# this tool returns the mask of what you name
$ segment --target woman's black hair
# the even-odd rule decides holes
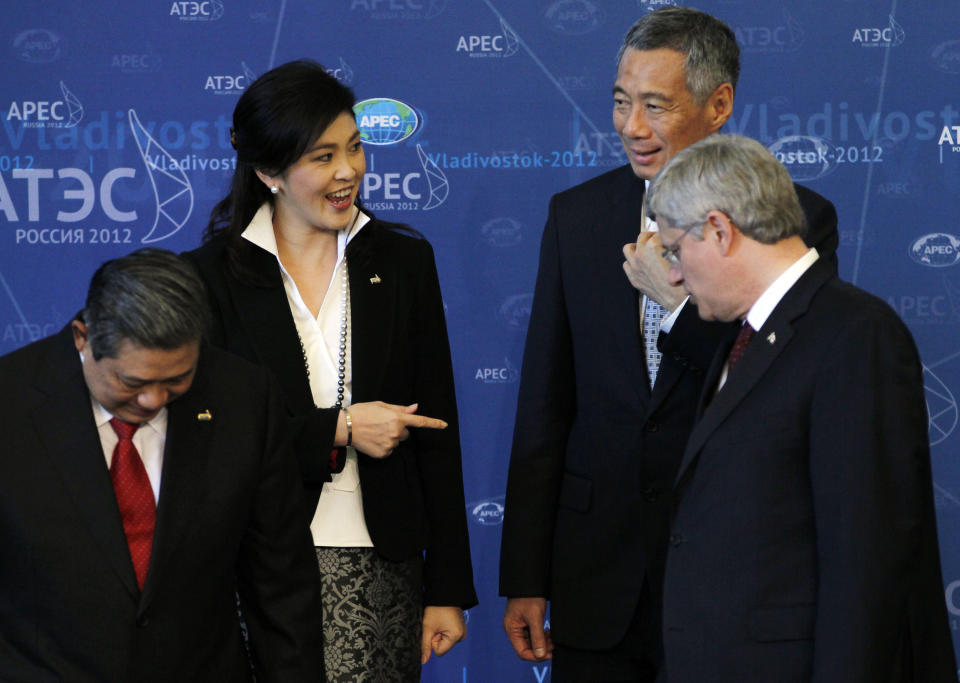
[[[353,115],[354,93],[316,62],[308,60],[298,60],[281,65],[267,72],[250,84],[241,96],[234,110],[231,142],[237,153],[237,162],[229,194],[214,207],[203,235],[204,243],[222,234],[227,240],[228,265],[238,274],[245,274],[243,254],[246,246],[240,236],[264,202],[273,203],[273,196],[256,174],[256,169],[272,176],[280,174],[301,157],[342,113]]]

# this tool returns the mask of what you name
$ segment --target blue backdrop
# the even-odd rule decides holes
[[[522,347],[530,310],[540,234],[551,194],[626,162],[611,122],[614,58],[624,32],[639,15],[675,0],[142,0],[5,2],[0,54],[0,353],[58,330],[80,306],[92,270],[103,260],[150,243],[177,251],[196,247],[211,207],[226,191],[234,160],[227,131],[238,95],[253,78],[276,65],[301,56],[317,59],[356,91],[368,162],[363,198],[383,218],[411,223],[434,243],[448,315],[462,423],[467,500],[480,606],[469,611],[469,640],[424,669],[424,681],[547,681],[550,667],[516,660],[499,626],[504,602],[496,596],[500,527]],[[779,155],[796,179],[832,200],[840,213],[840,275],[888,300],[912,329],[924,361],[945,593],[954,632],[960,620],[960,481],[955,391],[960,385],[960,235],[955,194],[960,188],[960,4],[955,0],[702,0],[696,4],[734,27],[743,52],[741,81],[728,130],[758,138]]]

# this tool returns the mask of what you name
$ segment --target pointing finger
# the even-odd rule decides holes
[[[444,429],[448,426],[447,422],[440,419],[419,415],[409,415],[402,418],[402,421],[406,426],[411,427],[435,429]]]

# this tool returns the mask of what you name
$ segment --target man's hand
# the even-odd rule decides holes
[[[408,428],[446,429],[447,425],[446,421],[416,414],[418,404],[403,406],[376,401],[354,404],[349,407],[352,423],[352,444],[358,451],[375,458],[382,458],[390,455],[400,442],[409,438]],[[342,410],[339,416],[334,445],[341,446],[346,444],[347,432],[344,414]]]
[[[545,632],[543,628],[547,599],[538,597],[525,597],[523,598],[508,598],[506,605],[503,626],[510,642],[518,656],[526,661],[541,662],[552,658],[553,645],[549,630]]]
[[[458,607],[446,606],[425,606],[422,625],[421,658],[421,663],[425,664],[431,656],[431,651],[439,656],[445,655],[456,643],[465,639],[467,632],[462,610]]]
[[[631,285],[669,311],[674,311],[685,299],[686,293],[681,286],[674,286],[669,283],[668,273],[670,268],[669,264],[662,256],[663,247],[658,232],[645,231],[640,233],[636,243],[628,243],[623,248],[625,260],[623,268]]]

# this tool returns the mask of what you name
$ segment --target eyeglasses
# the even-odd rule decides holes
[[[679,266],[680,264],[679,256],[680,252],[680,243],[687,234],[693,229],[702,225],[701,221],[684,228],[680,236],[670,245],[664,247],[661,256],[672,265]]]

